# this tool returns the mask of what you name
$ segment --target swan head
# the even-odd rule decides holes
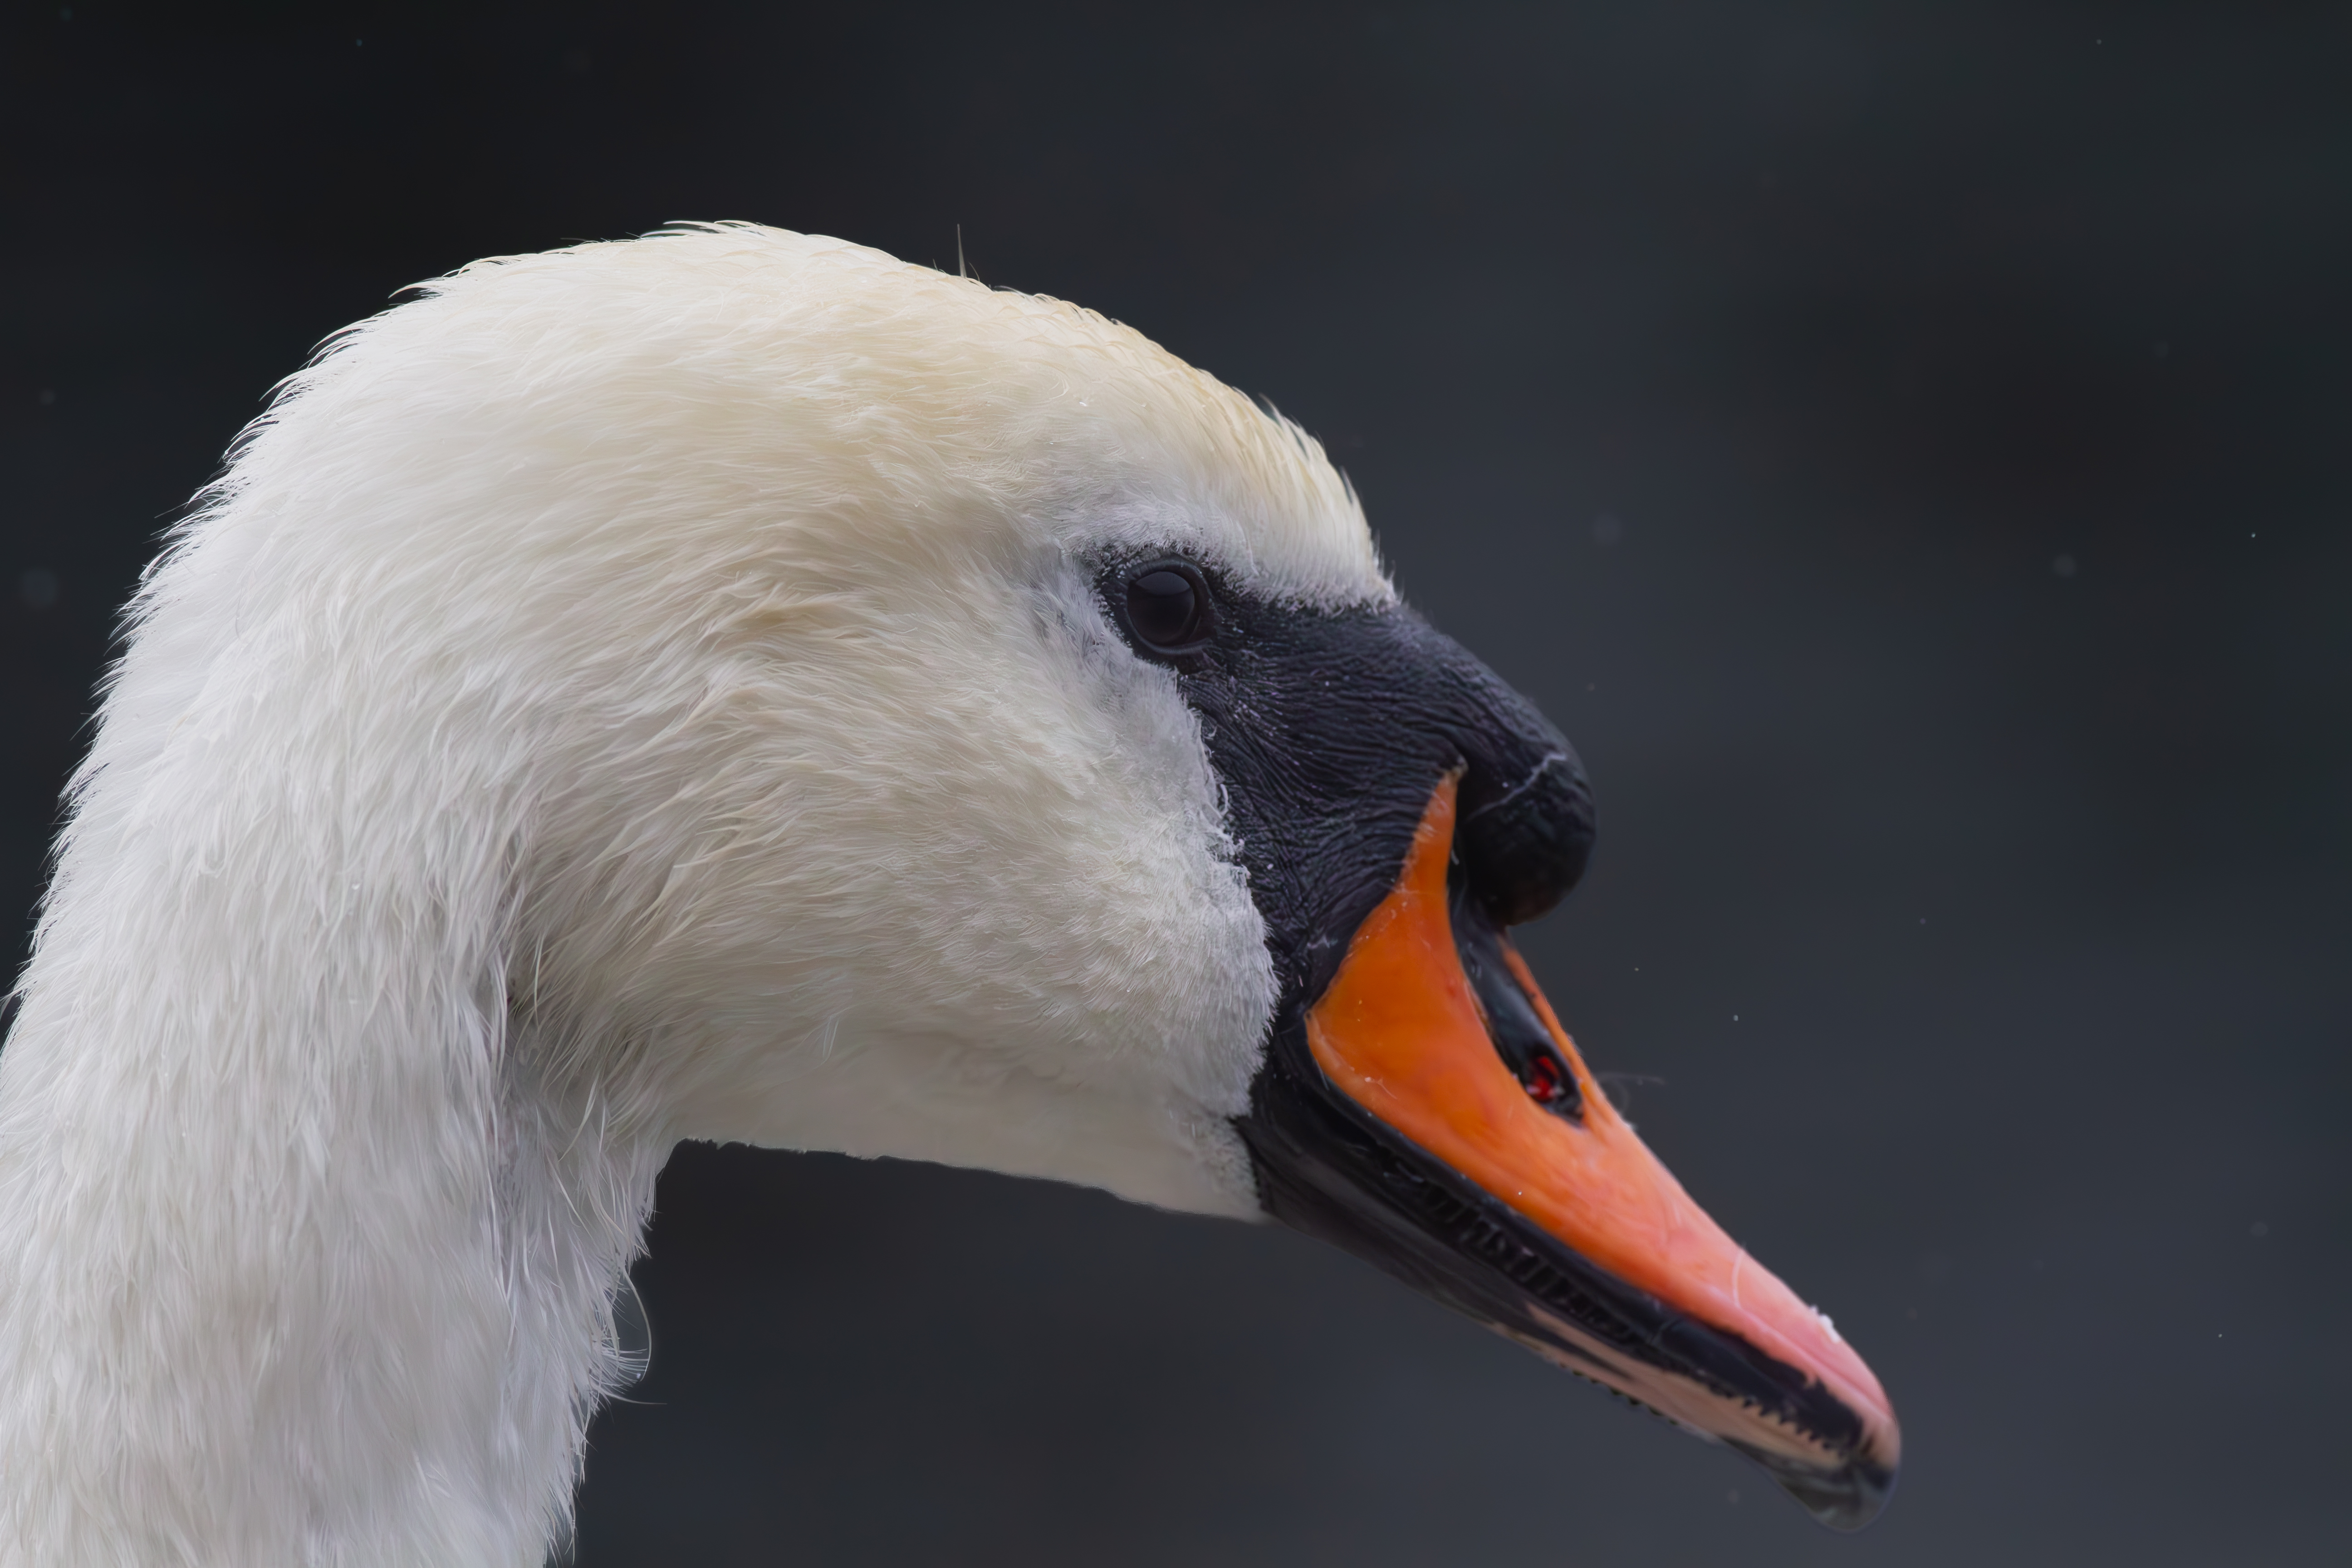
[[[1865,1523],[1891,1488],[1900,1441],[1885,1394],[1833,1329],[1708,1221],[1609,1106],[1507,937],[1575,884],[1593,837],[1591,798],[1574,750],[1530,705],[1399,600],[1349,487],[1307,435],[1123,327],[1066,303],[987,289],[837,241],[722,226],[475,265],[344,336],[293,381],[145,586],[62,858],[43,951],[73,951],[77,879],[95,886],[102,849],[246,867],[343,945],[305,1005],[361,1032],[402,1008],[461,1016],[512,1109],[661,1148],[683,1136],[910,1157],[1086,1183],[1168,1208],[1283,1221],[1342,1246],[1567,1367],[1750,1454],[1829,1523]],[[396,951],[425,946],[458,978],[421,998],[395,995]],[[156,847],[168,820],[198,821],[194,843]]]

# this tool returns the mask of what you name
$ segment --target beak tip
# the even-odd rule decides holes
[[[1899,1477],[1899,1468],[1858,1456],[1836,1470],[1825,1471],[1790,1463],[1772,1456],[1750,1452],[1750,1456],[1770,1472],[1777,1483],[1801,1505],[1820,1524],[1836,1532],[1850,1534],[1863,1530],[1880,1516],[1894,1494]]]

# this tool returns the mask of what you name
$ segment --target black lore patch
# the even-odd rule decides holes
[[[1390,890],[1433,789],[1448,771],[1462,769],[1455,849],[1466,891],[1497,929],[1534,919],[1557,904],[1581,875],[1594,835],[1591,797],[1574,750],[1534,707],[1465,649],[1405,607],[1329,611],[1266,603],[1225,588],[1213,571],[1181,563],[1210,596],[1202,639],[1171,649],[1154,626],[1130,625],[1131,605],[1158,598],[1128,581],[1156,582],[1175,562],[1151,557],[1106,571],[1100,589],[1106,607],[1138,652],[1174,669],[1185,699],[1200,716],[1211,761],[1227,794],[1227,813],[1289,1007],[1308,1005],[1335,971],[1356,928]]]

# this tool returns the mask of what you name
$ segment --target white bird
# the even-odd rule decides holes
[[[587,1419],[621,1369],[614,1317],[667,1152],[684,1138],[899,1156],[1084,1183],[1175,1210],[1284,1220],[1352,1249],[1555,1360],[1748,1452],[1832,1523],[1866,1521],[1892,1485],[1899,1438],[1879,1384],[1822,1319],[1715,1228],[1612,1111],[1500,931],[1555,903],[1583,865],[1591,812],[1575,755],[1528,704],[1399,603],[1351,491],[1309,437],[1121,326],[1065,303],[987,289],[837,241],[728,225],[475,264],[332,340],[247,433],[140,588],[63,834],[0,1071],[0,1564],[539,1564],[567,1527]]]

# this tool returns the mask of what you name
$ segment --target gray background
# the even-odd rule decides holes
[[[1407,595],[1540,702],[1584,751],[1603,825],[1590,880],[1526,945],[1570,1026],[1693,1192],[1865,1351],[1905,1418],[1907,1476],[1886,1519],[1853,1541],[1823,1533],[1748,1469],[1295,1237],[1129,1209],[1094,1194],[906,1165],[687,1149],[666,1177],[648,1263],[654,1372],[594,1428],[578,1553],[584,1563],[2331,1563],[2352,1561],[2347,1477],[2347,779],[2352,759],[2347,413],[2352,413],[2352,11],[2342,5],[1617,5],[1173,12],[310,5],[138,10],[100,2],[13,10],[0,37],[2,586],[0,884],[26,911],[115,609],[165,519],[311,342],[409,282],[481,255],[728,216],[835,233],[953,267],[957,225],[981,277],[1091,303],[1305,421],[1355,478]]]

